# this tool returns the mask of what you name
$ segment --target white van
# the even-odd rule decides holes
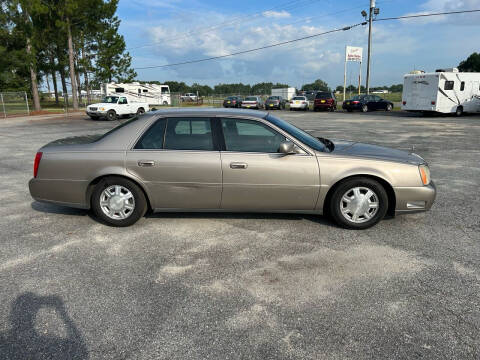
[[[472,113],[480,113],[480,73],[459,72],[455,67],[450,69],[440,69],[433,73],[426,73],[422,71],[414,71],[404,76],[404,83],[402,97],[402,110],[408,111],[425,112],[454,113],[459,116],[465,112]]]

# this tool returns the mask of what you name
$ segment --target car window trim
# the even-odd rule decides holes
[[[250,117],[246,116],[238,115],[217,115],[214,117],[218,118],[218,122],[220,125],[220,130],[223,141],[225,141],[223,130],[220,119],[223,118],[230,119],[247,120],[260,122],[274,131],[284,136],[287,140],[292,142],[304,152],[304,154],[290,154],[289,156],[293,155],[306,156],[313,156],[314,152],[308,147],[302,143],[290,134],[275,126],[263,118]],[[282,154],[277,152],[270,152],[238,151],[226,150],[226,145],[224,149],[219,151],[224,152],[232,153],[251,154]]]
[[[168,118],[188,118],[184,115],[174,116],[170,116],[160,115],[160,116],[151,121],[151,123],[144,128],[130,146],[128,151],[180,151],[199,152],[216,152],[221,151],[219,144],[215,139],[214,119],[210,116],[189,116],[192,118],[196,118],[209,119],[212,132],[211,134],[212,138],[213,150],[205,150],[197,149],[199,150],[191,149],[165,149],[165,142],[166,134],[168,123]],[[162,149],[136,149],[135,147],[149,129],[153,127],[156,123],[162,119],[166,119],[166,122],[164,130],[163,135]]]

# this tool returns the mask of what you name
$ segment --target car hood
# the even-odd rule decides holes
[[[333,154],[355,156],[372,158],[381,160],[394,161],[419,165],[427,163],[423,158],[416,154],[381,146],[356,142],[344,140],[330,140],[333,142],[334,146]]]
[[[93,104],[89,104],[88,107],[97,107],[109,105],[116,104],[114,103],[95,103]]]

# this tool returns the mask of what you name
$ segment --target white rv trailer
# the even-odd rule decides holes
[[[287,88],[280,88],[272,89],[271,91],[271,95],[274,96],[282,96],[283,98],[287,100],[291,100],[296,94],[296,89],[293,87],[289,87]]]
[[[126,94],[132,99],[139,101],[148,103],[148,105],[171,105],[170,89],[168,85],[161,85],[135,82],[129,83],[115,83],[106,83],[102,84],[102,92],[104,96]]]
[[[465,112],[472,113],[476,113],[480,112],[480,73],[459,72],[455,67],[448,69],[440,69],[433,73],[426,73],[422,71],[414,71],[404,76],[404,83],[402,97],[402,110],[420,112],[454,113],[459,116]]]

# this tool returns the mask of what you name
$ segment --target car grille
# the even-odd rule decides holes
[[[94,111],[95,111],[99,108],[95,107],[89,107],[89,110]]]

